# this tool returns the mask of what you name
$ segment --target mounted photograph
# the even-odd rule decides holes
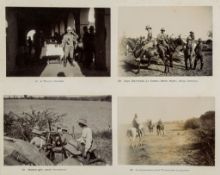
[[[174,165],[197,166],[215,166],[215,97],[118,97],[118,161],[120,165]]]
[[[110,45],[111,33],[110,28],[111,15],[110,8],[73,8],[31,7],[5,7],[6,15],[6,75],[12,77],[85,77],[110,77],[110,67],[111,63],[110,58]]]
[[[87,165],[92,166],[97,166],[112,165],[112,112],[111,96],[33,96],[29,95],[19,96],[14,96],[4,96],[4,136],[3,140],[4,150],[4,165],[7,166],[63,166],[83,166]]]
[[[212,56],[213,46],[212,12],[212,6],[155,6],[149,7],[120,7],[118,13],[118,75],[122,77],[145,76],[213,76],[213,60]]]

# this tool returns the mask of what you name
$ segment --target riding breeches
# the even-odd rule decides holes
[[[72,61],[74,54],[74,47],[72,46],[65,46],[64,51],[64,57],[66,60],[69,56]]]

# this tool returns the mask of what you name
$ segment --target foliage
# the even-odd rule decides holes
[[[200,128],[201,123],[199,119],[195,118],[190,118],[192,119],[189,119],[185,122],[184,127],[184,129],[195,129]]]
[[[52,112],[48,109],[43,111],[35,111],[33,108],[30,113],[25,112],[20,116],[12,112],[7,113],[9,114],[4,114],[4,134],[7,136],[28,141],[30,141],[31,137],[31,132],[34,127],[38,127],[40,131],[41,130],[48,130],[49,128],[49,124],[52,126],[54,124],[61,121],[65,114],[59,114]]]
[[[200,118],[196,118],[190,119],[185,122],[184,128],[187,129],[191,128],[192,129],[198,129],[194,132],[198,139],[197,144],[193,145],[192,144],[192,149],[197,150],[187,161],[191,164],[196,165],[206,165],[211,166],[215,165],[215,112],[213,111],[208,111],[200,116]]]

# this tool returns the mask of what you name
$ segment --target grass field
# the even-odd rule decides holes
[[[77,121],[79,118],[83,118],[87,119],[88,125],[93,131],[94,135],[94,141],[96,144],[98,149],[108,164],[112,164],[112,137],[110,136],[106,137],[103,133],[111,128],[112,123],[111,122],[111,102],[103,101],[84,101],[62,100],[41,100],[33,99],[29,100],[25,99],[5,99],[4,104],[4,113],[7,114],[10,112],[12,112],[22,117],[22,112],[27,112],[31,113],[32,109],[38,111],[43,111],[47,109],[55,113],[62,114],[66,114],[63,119],[62,124],[66,125],[69,128],[70,132],[73,125],[74,125],[76,135],[79,136],[81,131],[80,127],[78,125]]]
[[[119,133],[120,133],[119,138],[119,147],[118,145],[119,151],[119,164],[142,165],[191,165],[198,163],[197,161],[189,163],[189,158],[190,160],[197,151],[198,153],[198,149],[194,149],[192,145],[196,144],[201,141],[196,135],[197,130],[184,130],[184,122],[170,122],[165,124],[165,136],[157,136],[155,128],[153,133],[146,132],[146,133],[143,137],[143,145],[138,147],[133,150],[129,147],[129,143],[128,139],[126,135],[126,130],[128,127],[128,125],[121,126]]]

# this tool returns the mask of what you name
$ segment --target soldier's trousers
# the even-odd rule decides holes
[[[69,57],[71,62],[73,61],[74,53],[74,47],[72,46],[65,46],[64,51],[64,61],[66,62],[68,57]]]
[[[192,59],[191,55],[186,55],[185,58],[185,67],[186,71],[188,68],[192,69]],[[189,63],[189,68],[188,65],[188,61]]]
[[[204,62],[203,64],[203,55],[196,55],[194,63],[194,69],[196,69],[197,63],[199,60],[200,62],[200,70],[202,70]]]

